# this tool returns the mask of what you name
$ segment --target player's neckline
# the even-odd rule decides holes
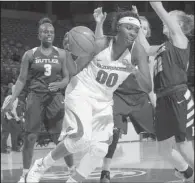
[[[48,56],[52,55],[53,51],[53,47],[50,53],[49,54],[45,54],[42,48],[40,46],[39,49],[42,55],[45,56],[50,57]]]

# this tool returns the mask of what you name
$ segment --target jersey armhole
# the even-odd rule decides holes
[[[29,67],[30,69],[32,62],[33,64],[34,54],[38,47],[36,47],[26,52],[29,52],[30,54],[28,54],[29,58]],[[32,53],[33,54],[31,54],[31,53]]]

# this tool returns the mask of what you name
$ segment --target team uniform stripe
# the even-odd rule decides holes
[[[192,116],[194,115],[194,108],[192,111],[187,114],[187,119],[188,119]]]
[[[187,110],[191,109],[194,105],[194,101],[191,99],[187,105]]]
[[[187,128],[192,125],[194,124],[194,119],[193,119],[187,123],[186,126]]]
[[[190,99],[191,95],[190,91],[188,89],[184,95],[185,99],[188,100]]]

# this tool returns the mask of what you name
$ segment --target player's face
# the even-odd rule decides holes
[[[119,29],[118,36],[122,38],[127,45],[132,44],[135,40],[137,36],[139,31],[139,27],[133,24],[124,24],[126,23],[119,25]]]
[[[54,31],[54,27],[50,24],[46,23],[42,25],[41,26],[39,32],[39,38],[42,43],[52,44],[54,40],[55,35]]]
[[[146,36],[148,32],[148,27],[149,29],[148,24],[148,22],[143,20],[141,20],[142,30],[143,33],[146,38]]]

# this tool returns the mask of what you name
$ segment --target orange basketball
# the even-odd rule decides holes
[[[71,29],[68,35],[69,48],[72,53],[73,54],[77,56],[86,56],[94,52],[95,44],[95,36],[93,31],[88,28],[84,26],[78,26]]]

